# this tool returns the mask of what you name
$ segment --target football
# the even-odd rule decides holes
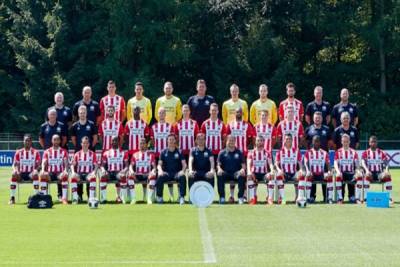
[[[99,205],[99,201],[95,198],[92,198],[88,200],[88,205],[90,209],[97,209]]]

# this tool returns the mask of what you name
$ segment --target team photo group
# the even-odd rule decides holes
[[[152,102],[144,95],[145,85],[138,81],[134,87],[134,96],[126,102],[122,96],[118,95],[116,83],[110,80],[106,85],[108,93],[98,102],[92,99],[92,88],[86,85],[82,90],[82,98],[70,108],[65,105],[62,91],[54,94],[54,105],[45,111],[45,122],[40,126],[39,141],[43,154],[33,147],[32,135],[26,134],[23,138],[23,148],[16,150],[10,182],[10,204],[15,204],[18,183],[33,183],[34,194],[48,194],[51,182],[57,184],[57,195],[62,204],[79,204],[85,199],[98,199],[101,204],[107,203],[107,187],[111,184],[116,187],[116,203],[137,203],[136,190],[140,185],[143,191],[143,201],[148,204],[164,202],[164,185],[168,187],[169,201],[175,201],[173,184],[177,184],[179,205],[190,202],[187,192],[197,181],[204,181],[217,188],[219,203],[256,204],[260,202],[267,205],[286,204],[285,187],[294,185],[296,203],[312,203],[317,200],[329,203],[343,204],[345,199],[352,203],[363,204],[371,183],[381,183],[394,203],[391,195],[392,187],[387,155],[378,146],[377,136],[369,136],[369,148],[359,154],[358,108],[350,102],[350,91],[345,88],[338,90],[338,104],[332,105],[323,99],[323,88],[319,86],[309,90],[315,99],[306,105],[296,98],[296,86],[290,82],[285,87],[287,98],[277,105],[268,96],[268,87],[265,83],[259,86],[259,99],[251,103],[242,99],[238,85],[232,84],[226,91],[231,97],[220,105],[207,92],[206,80],[198,80],[196,86],[197,94],[190,97],[185,104],[173,93],[173,85],[170,81],[164,84],[163,95],[157,99],[153,108]],[[258,199],[258,185],[263,184],[267,199]],[[334,160],[329,155],[329,150],[334,150]],[[227,184],[229,188],[229,196],[224,192]]]

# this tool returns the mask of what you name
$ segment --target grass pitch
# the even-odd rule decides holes
[[[314,204],[304,209],[300,209],[293,205],[267,207],[263,204],[255,206],[221,205],[215,204],[203,211],[188,205],[182,206],[171,204],[149,206],[144,204],[128,205],[105,204],[96,210],[90,210],[87,205],[65,206],[57,204],[50,210],[27,210],[25,203],[31,191],[31,185],[21,185],[20,190],[20,203],[14,206],[8,206],[10,168],[0,168],[0,266],[213,266],[400,266],[400,207],[398,202],[391,209],[371,209],[361,206],[347,204],[341,205]],[[396,201],[400,201],[400,171],[393,171],[394,189],[393,196]],[[265,195],[265,186],[261,185],[258,190],[261,200]],[[293,196],[293,187],[287,186],[288,200]],[[114,189],[110,184],[108,195],[110,199],[114,197]],[[372,190],[380,191],[380,185],[374,185]],[[141,190],[139,186],[137,199],[141,199]],[[56,193],[54,185],[51,192]]]

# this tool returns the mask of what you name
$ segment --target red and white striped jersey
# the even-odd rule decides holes
[[[284,120],[279,123],[277,127],[276,134],[279,139],[280,137],[282,141],[282,145],[283,145],[284,137],[286,134],[291,134],[293,139],[292,146],[293,148],[298,149],[299,147],[299,141],[304,135],[304,129],[301,123],[297,120],[293,121]]]
[[[234,136],[236,140],[235,144],[238,149],[243,152],[244,156],[247,156],[248,148],[247,149],[248,144],[248,140],[254,137],[255,133],[254,129],[251,124],[245,121],[233,121],[227,125],[227,134]]]
[[[50,173],[59,173],[63,172],[65,168],[64,163],[68,158],[68,153],[65,149],[61,148],[55,149],[52,147],[48,148],[50,149],[45,150],[43,156],[43,160],[47,162],[45,166],[45,171],[49,172]]]
[[[280,104],[279,107],[279,117],[285,119],[286,119],[286,108],[290,105],[294,107],[294,116],[295,120],[300,120],[300,118],[302,118],[304,114],[304,109],[303,105],[301,101],[295,98],[294,99],[291,103],[288,99],[283,100]]]
[[[139,151],[132,155],[131,163],[134,165],[134,170],[136,174],[149,174],[152,169],[153,169],[153,165],[155,164],[155,157],[153,152],[147,151],[143,152]]]
[[[313,148],[308,150],[307,150],[304,156],[305,159],[305,163],[310,171],[313,175],[320,175],[324,174],[325,166],[329,166],[329,158],[328,153],[324,150],[322,149],[316,150]]]
[[[221,120],[217,119],[216,121],[212,121],[211,119],[206,119],[208,120],[204,121],[201,127],[201,132],[205,134],[206,136],[206,147],[211,150],[213,155],[218,155],[221,150],[222,150],[223,146],[223,138],[226,134],[227,131],[225,126]]]
[[[266,174],[268,171],[269,167],[268,163],[271,159],[271,155],[268,151],[264,150],[264,149],[260,151],[256,149],[252,149],[254,150],[249,151],[248,158],[249,161],[250,159],[250,169],[251,173],[259,173]]]
[[[365,162],[370,172],[382,172],[383,170],[383,164],[388,160],[387,157],[386,153],[382,150],[378,148],[375,151],[368,149],[362,153],[362,158]]]
[[[118,95],[116,95],[112,97],[108,95],[103,97],[100,101],[100,108],[102,119],[106,118],[105,114],[107,111],[107,107],[110,106],[114,106],[115,110],[114,119],[121,122],[122,116],[123,111],[125,111],[125,102],[124,98]]]
[[[347,150],[343,149],[345,148],[339,148],[335,153],[335,160],[338,164],[341,172],[354,173],[355,169],[356,162],[358,159],[358,155],[356,151],[354,149],[350,148]]]
[[[99,134],[102,138],[102,146],[104,152],[112,147],[112,138],[116,136],[120,137],[121,138],[122,137],[124,132],[123,129],[122,123],[118,122],[120,121],[107,119],[103,121],[102,122],[99,128]]]
[[[161,123],[162,122],[158,122],[154,124],[153,123],[151,134],[153,136],[151,136],[154,141],[154,146],[155,156],[158,157],[163,150],[167,148],[167,143],[168,135],[175,132],[173,132],[173,128],[169,123],[165,122]]]
[[[264,146],[265,150],[271,153],[272,149],[272,141],[276,134],[276,130],[274,126],[268,123],[266,124],[259,123],[255,125],[256,136],[262,136],[264,139],[265,144]]]
[[[124,151],[121,149],[110,149],[103,153],[103,164],[107,165],[107,170],[110,172],[118,172],[124,169],[124,163],[128,161],[128,153]]]
[[[82,173],[86,174],[92,172],[94,169],[95,165],[97,161],[96,153],[90,150],[84,152],[82,149],[74,154],[73,160],[73,164],[76,172],[80,174]]]
[[[195,148],[195,138],[199,131],[199,128],[197,122],[191,119],[187,120],[186,121],[182,119],[176,125],[176,131],[179,138],[179,147],[183,155],[189,155],[190,151],[194,146]]]
[[[276,161],[279,165],[282,170],[286,173],[288,173],[292,174],[296,172],[298,163],[299,162],[301,161],[301,155],[298,149],[293,148],[289,149],[288,149],[284,147],[278,151],[276,157]]]
[[[138,120],[134,120],[132,119],[126,123],[125,129],[125,133],[129,140],[128,145],[129,152],[133,154],[134,153],[140,150],[140,139],[144,137],[149,137],[150,135],[150,129],[148,126],[142,119]]]
[[[32,148],[31,147],[28,151],[24,148],[17,150],[14,156],[14,164],[18,164],[18,171],[22,173],[28,173],[32,172],[35,168],[36,167],[40,165],[41,159],[40,154],[36,149]]]

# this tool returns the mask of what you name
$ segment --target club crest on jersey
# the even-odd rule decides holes
[[[238,159],[239,158],[239,154],[237,153],[235,153],[234,156],[235,159]]]
[[[63,114],[65,116],[69,115],[68,114],[67,111],[64,111]]]
[[[322,110],[325,111],[326,111],[327,107],[326,109],[326,106],[322,106]]]
[[[60,133],[61,132],[61,128],[59,126],[58,128],[57,126],[56,131]]]
[[[338,110],[340,114],[343,110],[343,109],[341,106]]]
[[[210,104],[209,100],[205,100],[205,104],[208,105]]]
[[[92,111],[94,111],[94,106],[92,104],[89,109]]]
[[[208,152],[204,152],[204,157],[208,157],[208,155],[209,157]]]
[[[352,112],[354,111],[352,107],[350,107],[349,110],[350,113],[354,113]]]
[[[90,131],[90,126],[88,124],[86,127],[87,132],[88,131]]]
[[[326,131],[324,130],[323,129],[321,133],[323,134],[321,135],[326,135]]]
[[[48,133],[49,133],[50,129],[48,125],[45,129],[45,132]]]
[[[177,153],[174,154],[175,159],[178,159],[179,158],[179,154]]]
[[[355,134],[352,130],[350,133],[351,138],[352,137],[356,136],[355,135]]]

